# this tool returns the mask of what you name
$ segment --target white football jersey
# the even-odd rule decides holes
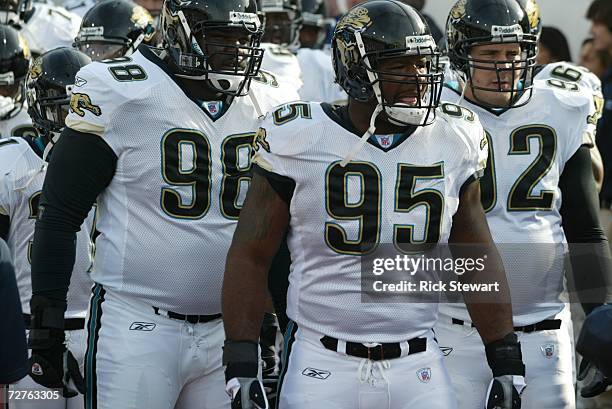
[[[262,43],[261,46],[264,50],[263,60],[261,65],[261,69],[270,72],[276,76],[278,80],[286,83],[289,87],[297,92],[303,85],[302,74],[299,62],[297,56],[285,47],[270,43]]]
[[[344,91],[335,81],[335,75],[333,70],[332,59],[330,53],[323,50],[306,48],[302,48],[298,50],[297,56],[300,66],[303,84],[299,92],[301,100],[317,102],[325,102],[335,104],[339,103],[346,104],[348,99],[348,95]]]
[[[573,82],[577,83],[581,86],[592,90],[594,94],[602,95],[601,81],[596,75],[585,68],[574,64],[570,62],[557,62],[542,66],[538,70],[535,77],[536,80],[556,79],[568,82]]]
[[[134,55],[87,65],[79,71],[66,124],[76,131],[98,134],[118,157],[114,176],[110,184],[99,196],[97,228],[100,234],[96,241],[96,255],[92,276],[95,281],[113,291],[142,299],[156,307],[184,314],[212,314],[221,312],[220,299],[225,260],[250,179],[250,156],[253,137],[261,121],[250,97],[235,98],[225,113],[213,121],[212,116],[224,109],[217,103],[196,102],[188,97],[172,75],[166,72],[164,63],[147,47],[142,47]],[[251,87],[263,112],[275,104],[296,98],[296,94],[279,94],[276,88],[253,80]]]
[[[595,106],[599,116],[603,114],[604,102],[601,80],[596,75],[585,68],[568,62],[559,62],[546,65],[540,68],[534,79],[546,80],[547,79],[553,79],[576,83],[587,90],[591,90]]]
[[[465,100],[460,104],[477,113],[489,139],[489,160],[485,174],[481,181],[482,201],[493,238],[502,256],[511,291],[515,325],[529,325],[554,316],[563,309],[565,300],[564,257],[567,250],[560,212],[562,201],[559,180],[566,163],[583,144],[593,145],[597,115],[590,91],[576,84],[551,79],[535,81],[532,98],[526,105],[497,113],[480,107]],[[464,305],[455,304],[443,307],[441,311],[457,318],[469,320],[467,312]],[[445,86],[442,98],[457,103],[461,94]]]
[[[447,242],[451,229],[452,218],[458,208],[460,188],[484,168],[486,161],[486,139],[476,116],[451,104],[442,106],[458,116],[449,115],[440,107],[435,124],[420,128],[400,143],[386,150],[372,141],[367,143],[345,168],[339,164],[361,138],[346,128],[330,105],[302,102],[284,105],[268,116],[256,140],[258,147],[254,162],[264,170],[294,181],[295,187],[290,203],[290,222],[288,242],[292,260],[287,301],[287,315],[300,326],[343,340],[361,342],[395,342],[421,336],[433,326],[437,318],[438,303],[412,302],[409,294],[399,303],[362,303],[361,271],[364,251],[376,255],[384,247],[393,249],[396,235],[407,234],[415,241]],[[431,203],[425,199],[424,193],[435,197]],[[379,209],[378,218],[371,209]]]
[[[24,138],[8,138],[0,140],[0,213],[10,217],[8,244],[12,254],[20,297],[24,313],[29,313],[30,309],[29,302],[32,296],[31,285],[31,249],[39,203],[47,164],[36,153]],[[95,211],[93,209],[77,234],[76,258],[68,293],[66,318],[85,318],[92,282],[88,272],[92,264],[92,250],[91,237]]]
[[[52,49],[63,46],[67,47],[71,47],[79,30],[81,22],[81,18],[77,15],[66,10],[62,7],[44,3],[34,3],[34,13],[30,18],[22,27],[20,31],[24,36],[28,43],[30,50],[35,54],[41,54]]]
[[[0,138],[7,138],[13,136],[35,136],[37,133],[32,124],[31,119],[27,113],[27,107],[25,103],[23,107],[18,114],[11,118],[4,120],[0,120]]]

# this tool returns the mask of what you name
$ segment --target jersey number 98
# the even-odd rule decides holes
[[[185,129],[173,129],[165,134],[161,141],[162,177],[167,184],[176,187],[191,187],[191,200],[185,199],[179,190],[169,187],[162,188],[160,201],[163,211],[173,218],[188,219],[199,219],[205,216],[210,208],[211,200],[212,172],[212,150],[208,138],[200,131]],[[238,201],[243,185],[247,185],[250,180],[250,151],[254,133],[249,133],[228,136],[223,142],[221,149],[221,159],[223,170],[223,175],[220,198],[220,206],[221,212],[227,219],[238,219],[241,206]],[[241,162],[240,150],[246,152],[242,157],[246,159]]]

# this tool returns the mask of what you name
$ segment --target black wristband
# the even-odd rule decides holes
[[[64,329],[64,316],[66,308],[66,303],[50,299],[44,296],[37,295],[33,295],[30,302],[31,318],[31,322],[30,327],[33,329],[50,328],[62,330]]]
[[[488,364],[492,370],[494,377],[506,375],[516,375],[525,376],[525,367],[522,358],[522,354],[516,333],[510,333],[501,339],[490,343],[485,346],[485,350]]]
[[[222,363],[226,366],[225,374],[226,382],[233,378],[256,378],[258,374],[259,362],[258,343],[250,341],[236,341],[226,340],[223,349]]]

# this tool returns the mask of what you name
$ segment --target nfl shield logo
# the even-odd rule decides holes
[[[387,147],[391,144],[390,139],[389,137],[383,137],[385,136],[381,137],[380,138],[380,143],[382,147]]]
[[[218,111],[218,103],[216,102],[212,102],[208,103],[208,111],[212,114],[216,114]]]
[[[554,357],[555,351],[555,345],[553,344],[546,344],[541,346],[541,350],[545,358],[550,359]]]
[[[33,363],[32,368],[31,370],[34,375],[39,375],[39,376],[43,375],[43,371],[41,366],[37,363]]]
[[[428,383],[431,379],[431,368],[427,367],[428,368],[422,368],[418,370],[417,371],[417,376],[420,381],[424,383]]]

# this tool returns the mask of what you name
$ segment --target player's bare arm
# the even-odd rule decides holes
[[[264,176],[255,173],[245,201],[227,258],[222,293],[222,308],[225,325],[226,338],[233,340],[246,340],[257,341],[266,302],[269,298],[267,287],[267,276],[269,268],[283,238],[289,222],[289,212],[287,203],[278,195]]]
[[[480,202],[480,183],[473,182],[465,188],[460,197],[459,207],[453,219],[453,224],[449,240],[450,244],[474,245],[480,251],[484,251],[487,256],[487,268],[480,272],[475,271],[470,274],[460,275],[461,282],[476,282],[499,283],[499,293],[495,294],[494,299],[487,299],[488,295],[480,293],[464,293],[464,298],[473,322],[485,344],[498,340],[513,332],[512,315],[509,290],[503,264],[491,237],[484,211]],[[471,251],[462,247],[460,251]]]

